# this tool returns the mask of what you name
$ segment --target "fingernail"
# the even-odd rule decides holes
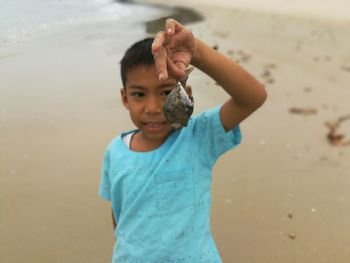
[[[152,50],[155,51],[157,50],[157,47],[155,43],[153,43],[151,47]]]
[[[169,28],[167,31],[168,34],[171,34],[172,32],[173,31]]]

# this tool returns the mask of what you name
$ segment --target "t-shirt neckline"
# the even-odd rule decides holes
[[[137,132],[141,132],[140,131],[139,129],[135,129],[121,134],[120,137],[120,142],[126,151],[131,154],[139,154],[143,155],[152,154],[158,151],[160,151],[168,145],[169,145],[175,136],[175,134],[178,134],[179,130],[172,131],[168,136],[166,139],[159,147],[149,151],[143,152],[139,151],[135,151],[131,149],[124,143],[123,138],[125,136],[127,136],[131,134],[131,136],[134,136]],[[130,143],[131,145],[131,140]]]

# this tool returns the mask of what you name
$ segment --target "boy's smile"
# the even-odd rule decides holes
[[[155,66],[140,65],[134,69],[130,70],[127,75],[127,79],[125,88],[121,90],[122,101],[125,107],[129,110],[130,116],[133,122],[141,131],[133,136],[136,143],[153,148],[159,147],[165,140],[171,132],[172,128],[168,123],[164,115],[163,110],[164,102],[167,96],[174,88],[176,84],[175,80],[170,78],[161,82],[156,75]]]

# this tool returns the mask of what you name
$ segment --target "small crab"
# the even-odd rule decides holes
[[[193,67],[187,69],[186,73],[187,77],[185,81],[177,81],[176,86],[170,93],[167,97],[164,104],[163,110],[166,118],[168,122],[174,129],[178,129],[184,127],[186,127],[191,116],[192,115],[194,106],[193,97],[190,97],[185,90],[184,86],[186,86],[186,82],[189,74],[193,71]]]

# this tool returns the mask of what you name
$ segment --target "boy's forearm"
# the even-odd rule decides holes
[[[197,52],[190,63],[211,77],[232,97],[237,105],[254,109],[258,108],[265,100],[266,96],[266,92],[263,86],[249,73],[240,66],[224,55],[210,47],[203,42],[197,39]]]

